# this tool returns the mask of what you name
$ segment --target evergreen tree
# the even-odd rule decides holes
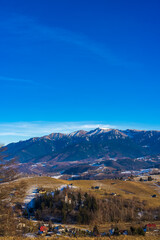
[[[93,234],[94,236],[98,236],[99,235],[99,231],[97,225],[95,225],[93,229]]]

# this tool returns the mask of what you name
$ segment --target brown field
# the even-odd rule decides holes
[[[76,189],[94,194],[96,197],[101,198],[105,198],[107,194],[116,193],[116,195],[120,195],[124,197],[124,198],[131,199],[134,197],[138,197],[141,201],[146,200],[147,202],[147,206],[149,207],[153,207],[160,206],[160,187],[156,186],[154,181],[150,182],[129,181],[111,180],[79,180],[69,181],[60,179],[56,179],[48,177],[34,177],[32,178],[23,178],[8,184],[5,184],[5,188],[9,190],[10,189],[17,186],[19,183],[23,183],[26,187],[25,193],[27,194],[30,188],[35,187],[39,188],[40,187],[50,190],[54,190],[62,185],[67,184],[72,184],[78,188]],[[92,189],[91,189],[92,186],[99,186],[102,188],[98,190]],[[22,195],[16,200],[22,200],[25,196],[24,191]],[[158,195],[157,196],[156,198],[152,198],[153,193],[154,194]],[[4,186],[3,183],[0,187]]]
[[[64,240],[62,239],[71,240],[76,239],[81,240],[85,239],[86,240],[91,240],[89,239],[96,240],[104,240],[102,239],[107,240],[111,239],[114,240],[158,240],[160,239],[159,236],[143,236],[145,237],[141,236],[119,236],[117,237],[88,237],[73,238],[67,237],[48,237],[50,238],[45,237],[46,240],[57,240],[55,239]],[[35,238],[31,238],[15,237],[0,237],[0,240],[20,240],[24,239],[29,240],[39,239],[41,240],[45,238],[43,237]]]
[[[17,189],[16,194],[14,198],[14,202],[23,202],[24,199],[29,192],[30,189],[34,187],[35,188],[45,188],[49,190],[54,190],[60,186],[68,183],[68,182],[64,180],[60,180],[47,177],[31,177],[27,178],[21,178],[9,183],[0,184],[0,191],[1,189],[1,188],[5,188],[6,192],[8,192],[9,195],[11,191],[12,193],[12,189]]]
[[[116,193],[117,195],[121,195],[125,198],[131,199],[134,197],[138,197],[141,201],[146,200],[147,202],[148,207],[151,207],[160,206],[160,195],[158,187],[153,184],[153,182],[142,182],[130,181],[110,180],[76,180],[71,182],[78,187],[83,191],[92,192],[90,193],[96,194],[97,197],[104,198],[106,193],[107,194]],[[99,186],[102,188],[99,190],[93,190],[92,191],[91,186]],[[154,194],[158,196],[155,198],[150,197]]]
[[[31,188],[35,187],[39,188],[40,187],[44,188],[47,190],[54,190],[59,187],[65,184],[72,184],[76,187],[74,191],[79,190],[90,193],[89,192],[99,198],[105,198],[107,194],[115,193],[125,198],[131,199],[134,197],[138,197],[141,201],[146,200],[148,207],[160,206],[160,197],[159,188],[156,186],[154,181],[150,182],[129,181],[111,180],[78,180],[70,181],[58,179],[54,179],[49,177],[35,177],[31,178],[22,178],[8,184],[1,184],[0,188],[5,187],[9,194],[11,189],[15,188],[19,189],[18,192],[19,193],[14,200],[14,202],[23,202],[24,198],[28,193]],[[111,239],[124,240],[122,239],[129,240],[144,240],[142,239],[151,240],[159,240],[160,236],[148,235],[152,233],[147,233],[145,237],[135,236],[123,236],[107,238],[108,237],[102,238],[98,237],[94,238],[89,237],[77,238],[78,240],[87,239]],[[97,226],[100,232],[106,232],[110,227],[112,223],[106,223]],[[119,229],[130,229],[131,223],[119,223],[117,225]],[[21,237],[0,237],[0,240],[19,240],[24,239]],[[81,229],[85,228],[89,230],[93,230],[93,226],[89,226],[85,225],[81,226],[76,225],[71,227],[77,227]],[[76,238],[63,237],[50,237],[48,239],[74,239]],[[92,186],[100,186],[100,190],[91,189]],[[160,222],[156,222],[157,228],[160,229]],[[150,196],[154,194],[158,195],[155,199]],[[37,239],[45,239],[42,236]],[[143,221],[143,225],[147,224]],[[132,223],[132,224],[136,225],[138,223]],[[26,239],[34,239],[32,238],[24,238]],[[138,225],[142,225],[139,222]]]

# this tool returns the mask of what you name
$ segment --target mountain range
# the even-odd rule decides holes
[[[151,131],[133,130],[129,129],[125,130],[111,129],[104,129],[96,128],[96,129],[89,131],[80,130],[69,134],[55,133],[45,136],[32,138],[28,140],[15,143],[7,144],[5,153],[9,159],[16,157],[18,162],[20,171],[28,173],[43,174],[55,174],[80,175],[86,172],[91,173],[93,172],[97,174],[97,169],[103,169],[102,175],[115,171],[138,170],[144,168],[159,167],[160,163],[160,131]]]

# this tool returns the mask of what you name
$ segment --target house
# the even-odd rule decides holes
[[[153,194],[152,197],[153,198],[157,197],[156,194]]]
[[[123,234],[122,232],[123,235],[128,235],[128,231],[127,230],[123,230]]]
[[[109,229],[109,235],[113,235],[115,231],[113,227],[112,229]]]
[[[115,193],[111,193],[112,196],[116,196],[118,194]]]
[[[40,189],[39,192],[39,194],[45,194],[46,193],[45,189]]]
[[[61,232],[59,233],[64,232],[65,232],[65,228],[60,225],[59,227],[58,225],[58,232]]]
[[[148,230],[151,230],[152,231],[156,229],[156,224],[150,223],[148,224],[144,227]]]
[[[48,231],[48,227],[45,226],[41,226],[40,228],[40,232],[42,232],[43,233]]]
[[[147,229],[146,225],[143,229],[143,230],[146,234],[147,231]]]

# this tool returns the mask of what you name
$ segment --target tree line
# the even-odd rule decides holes
[[[120,196],[112,196],[108,195],[103,199],[98,199],[94,196],[89,194],[78,191],[73,191],[69,189],[65,189],[62,191],[55,191],[54,195],[50,193],[43,194],[36,197],[35,201],[35,205],[34,209],[30,209],[30,213],[35,216],[39,220],[45,220],[54,219],[57,221],[64,223],[69,223],[90,224],[94,222],[102,223],[107,222],[117,222],[121,221],[128,222],[137,221],[135,220],[145,221],[160,220],[160,207],[151,208],[147,208],[146,201],[141,201],[137,198],[129,199],[125,199]],[[70,201],[66,201],[66,195],[68,200]]]

